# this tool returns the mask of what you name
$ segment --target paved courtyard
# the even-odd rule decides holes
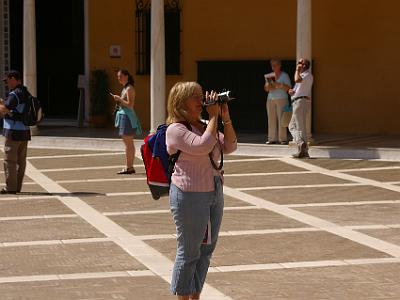
[[[202,299],[218,300],[315,299],[400,299],[400,162],[355,160],[314,159],[302,161],[287,158],[259,157],[231,155],[226,158],[225,212],[221,235],[212,263]],[[124,164],[123,152],[91,150],[42,149],[30,149],[27,176],[22,194],[15,196],[0,196],[0,300],[99,300],[126,299],[130,300],[175,299],[169,292],[169,280],[175,252],[175,230],[168,207],[168,199],[152,200],[146,185],[143,167],[140,160],[135,161],[138,174],[121,177],[115,174]],[[4,172],[0,176],[4,183]]]

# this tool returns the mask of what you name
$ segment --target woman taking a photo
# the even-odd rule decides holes
[[[126,70],[123,69],[118,71],[117,76],[118,81],[123,87],[121,94],[121,96],[111,94],[116,103],[116,108],[117,110],[115,120],[115,127],[119,128],[119,135],[122,139],[125,145],[126,163],[126,168],[125,168],[116,174],[134,174],[135,170],[133,166],[135,155],[135,148],[133,140],[135,132],[139,135],[142,133],[140,122],[134,110],[135,96],[134,81],[130,73]]]
[[[177,251],[170,290],[181,300],[199,299],[206,277],[211,257],[216,245],[222,219],[224,203],[222,186],[223,180],[222,172],[217,167],[222,152],[227,154],[236,150],[237,144],[236,135],[231,120],[227,104],[206,106],[209,117],[208,126],[201,123],[202,102],[204,97],[201,86],[195,82],[179,82],[173,86],[170,92],[168,102],[168,128],[166,134],[167,151],[171,156],[180,149],[181,153],[176,163],[172,178],[170,193],[170,206],[177,232]],[[206,93],[206,102],[214,102],[218,97],[216,92]],[[224,134],[217,133],[218,119],[220,115],[224,125]]]

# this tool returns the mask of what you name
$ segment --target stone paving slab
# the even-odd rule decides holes
[[[79,273],[120,271],[129,270],[145,270],[145,267],[125,252],[118,246],[111,242],[103,242],[101,243],[86,243],[76,244],[54,245],[15,247],[10,247],[0,248],[0,277],[11,276],[21,276],[40,275],[56,274]]]
[[[97,210],[101,212],[112,212],[135,211],[160,210],[169,210],[169,200],[166,196],[158,200],[153,200],[151,195],[133,195],[131,196],[116,196],[108,197],[104,196],[92,197],[82,197],[81,199],[93,207]],[[229,196],[224,196],[225,203],[225,207],[251,206],[250,204]]]
[[[302,223],[292,220],[271,212],[262,209],[254,210],[251,211],[247,210],[229,211],[224,211],[224,217],[221,229],[223,231],[252,230],[277,229],[288,228],[310,227]],[[173,234],[176,232],[175,227],[171,213],[159,213],[159,214],[110,216],[110,218],[117,223],[130,232],[135,235]],[[247,217],[251,214],[251,218]]]
[[[346,299],[336,292],[344,284],[344,296],[349,295],[349,299],[367,299],[371,295],[380,295],[379,290],[389,299],[391,294],[399,296],[390,284],[398,283],[398,269],[391,269],[395,264],[387,264],[390,277],[385,277],[385,272],[369,269],[357,277],[356,271],[351,271],[352,277],[344,271],[345,267],[326,268],[326,277],[312,273],[319,268],[302,269],[296,276],[275,274],[279,271],[289,272],[297,269],[275,271],[265,277],[266,271],[254,272],[210,273],[208,281],[212,285],[236,299],[303,299],[333,299],[337,300]],[[390,257],[385,254],[346,239],[321,231],[231,236],[220,237],[212,264],[214,266],[330,260]],[[19,276],[136,270],[146,270],[144,266],[129,255],[113,242],[33,246],[0,247],[0,276]],[[129,299],[170,299],[167,283],[155,276],[139,278],[119,278],[70,280],[0,285],[0,299],[20,299],[27,299],[26,294],[32,295],[33,299],[56,300]],[[273,190],[245,191],[280,204],[294,204],[322,202],[400,200],[399,193],[373,187],[363,186],[319,188],[278,189],[283,185],[343,183],[347,181],[319,174],[226,177],[226,184],[233,187],[276,186]],[[134,192],[149,192],[145,181],[122,181],[69,183],[61,184],[99,212],[114,212],[168,209],[168,199],[153,201],[149,195],[104,197],[103,193]],[[79,218],[58,219],[14,221],[0,222],[0,241],[17,241],[96,237],[104,236]],[[308,227],[306,225],[261,209],[226,211],[222,227],[222,231]],[[176,233],[170,212],[161,214],[131,215],[109,217],[134,234],[149,234]],[[31,159],[32,164],[42,169],[94,167],[124,165],[124,154],[86,157]],[[364,207],[347,206],[341,211],[329,211],[326,218],[343,218],[344,222],[355,221],[399,223],[395,218],[397,210],[384,204],[368,207],[356,213],[351,210]],[[13,216],[21,203],[21,214],[33,215],[67,213],[62,206],[54,205],[53,198],[40,202],[21,200],[0,201],[0,216]],[[305,171],[278,160],[250,162],[226,162],[225,167],[227,173],[268,173]],[[45,172],[52,180],[73,180],[119,178],[115,173],[119,168]],[[393,166],[397,164],[390,162],[310,159],[306,162],[339,169],[360,167]],[[174,261],[176,252],[175,239],[145,241]],[[399,229],[362,231],[397,245]],[[85,150],[79,151],[38,150],[29,154],[33,156],[66,155],[93,153]],[[245,206],[249,204],[226,196],[226,206]],[[356,282],[356,287],[364,288],[363,283],[368,282],[364,292],[352,291],[346,283],[352,280]],[[251,157],[233,155],[225,159],[247,159]],[[137,167],[139,174],[135,177],[144,177],[144,167]],[[377,292],[368,293],[367,288],[374,288]]]
[[[369,186],[344,186],[340,187],[318,187],[285,189],[279,189],[279,188],[271,190],[246,191],[246,193],[280,204],[293,204],[316,203],[343,202],[358,201],[369,201],[392,200],[400,200],[400,194],[396,192],[380,188]]]
[[[24,220],[0,221],[0,242],[25,242],[30,241],[53,240],[76,239],[106,237],[89,224],[80,218],[75,218],[38,219]]]
[[[349,181],[340,179],[330,176],[319,174],[287,174],[283,175],[270,175],[266,176],[258,175],[254,176],[236,177],[225,177],[225,184],[230,187],[236,188],[259,187],[279,186],[300,185],[328,184],[334,184],[349,183]]]
[[[108,217],[112,220],[134,235],[144,235],[167,234],[175,234],[175,226],[171,214],[167,213],[162,213],[160,214],[138,215],[112,216]]]
[[[400,246],[400,228],[387,228],[389,229],[384,229],[364,230],[357,230],[359,231],[374,237]]]
[[[117,196],[109,197],[105,196],[89,197],[82,197],[81,199],[91,206],[97,210],[101,212],[112,212],[135,211],[160,210],[165,209],[169,209],[169,202],[168,198],[162,198],[156,201],[152,199],[151,195],[132,195],[130,196]]]
[[[302,261],[337,260],[367,258],[376,258],[389,257],[389,255],[382,253],[349,240],[324,232],[298,232],[294,233],[283,233],[259,235],[237,236],[220,236],[212,261],[212,266],[273,263],[278,263]],[[149,240],[145,242],[157,249],[172,260],[174,260],[176,251],[176,242],[173,240]]]
[[[358,225],[371,225],[400,224],[400,204],[374,204],[372,205],[337,206],[325,207],[314,207],[294,208],[297,210],[329,221],[343,226]]]
[[[271,160],[265,161],[259,160],[261,161],[241,162],[232,162],[224,164],[224,169],[227,174],[236,173],[265,173],[286,172],[307,171],[304,169],[287,164],[278,160]]]
[[[360,177],[366,178],[383,182],[394,181],[400,181],[400,169],[387,169],[389,170],[373,171],[353,172],[349,172],[348,174],[354,175]]]
[[[310,227],[303,223],[290,219],[278,214],[262,209],[253,209],[251,210],[245,210],[225,211],[222,223],[221,231],[230,231],[253,230],[275,229],[288,228],[299,228]]]
[[[83,192],[104,194],[109,193],[113,193],[136,192],[148,192],[148,187],[145,181],[124,181],[116,182],[93,182],[71,183],[67,183],[59,184],[71,192]]]
[[[125,165],[125,157],[123,153],[119,155],[112,155],[85,157],[77,157],[57,159],[54,158],[44,159],[31,160],[31,162],[36,168],[41,169],[49,169],[66,168],[89,167],[104,166],[121,165]],[[138,159],[136,159],[134,164],[139,164],[142,162]]]
[[[65,155],[70,155],[89,154],[108,153],[112,153],[115,151],[106,151],[86,150],[77,150],[59,149],[39,148],[28,148],[28,157],[44,156]]]
[[[60,180],[69,180],[73,179],[77,180],[96,179],[115,179],[138,178],[145,178],[145,170],[143,166],[135,167],[137,173],[129,175],[120,175],[116,174],[123,168],[119,167],[107,169],[80,170],[70,170],[60,171],[42,172],[47,176],[53,180],[57,181]]]
[[[5,176],[2,165],[0,169],[1,170],[0,173],[0,182],[1,184],[5,184]],[[24,178],[24,183],[30,182],[34,182],[33,181],[30,177],[26,175]]]
[[[322,300],[371,300],[373,299],[398,300],[400,293],[400,286],[398,283],[398,275],[400,271],[400,264],[373,264],[375,265],[334,267],[287,269],[277,270],[255,271],[220,273],[209,273],[207,279],[210,284],[217,287],[226,294],[236,300]]]
[[[229,160],[236,160],[241,159],[239,160],[246,159],[257,159],[262,158],[264,157],[256,156],[251,156],[239,155],[231,154],[229,155],[224,155],[224,160],[228,161]],[[273,157],[269,157],[267,158],[271,158]]]
[[[15,200],[4,201],[0,201],[0,217],[28,216],[37,215],[46,215],[65,214],[69,214],[74,213],[70,209],[63,204],[56,198],[49,199]]]
[[[1,185],[5,185],[5,175],[3,171],[1,174],[0,172],[0,181]],[[24,181],[24,183],[28,183],[28,182],[30,183],[34,181],[27,176],[25,176]]]
[[[48,195],[47,191],[40,186],[36,184],[31,184],[27,185],[23,185],[22,188],[22,193],[17,194],[21,196],[23,195],[26,196],[45,195]],[[5,197],[9,197],[14,195],[0,195],[0,198]],[[4,181],[0,184],[0,188],[3,188],[5,185]]]
[[[169,290],[169,284],[156,276],[152,277],[118,278],[89,279],[54,281],[0,284],[0,292],[2,300],[94,300],[143,300],[160,299],[171,300],[176,299],[176,296],[172,296]]]
[[[332,170],[347,169],[366,168],[381,167],[385,167],[400,166],[400,162],[386,161],[382,161],[360,160],[355,160],[335,159],[331,159],[319,158],[317,159],[313,159],[307,160],[307,163],[313,164],[318,166]]]

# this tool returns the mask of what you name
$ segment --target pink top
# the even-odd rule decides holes
[[[175,170],[172,176],[172,183],[185,192],[209,192],[215,190],[214,181],[215,176],[223,176],[220,172],[214,169],[210,161],[209,154],[212,150],[214,160],[217,166],[219,165],[220,153],[219,145],[217,138],[208,133],[202,133],[197,128],[192,126],[192,131],[188,130],[184,124],[174,123],[167,127],[166,138],[167,151],[171,155],[181,149],[181,153],[175,165]],[[229,154],[236,150],[237,146],[237,142],[229,143],[224,141],[224,136],[221,132],[219,135],[224,154]]]

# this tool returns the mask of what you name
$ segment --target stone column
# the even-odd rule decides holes
[[[304,58],[312,61],[312,0],[297,0],[297,34],[296,55],[296,59]],[[312,125],[311,111],[307,118],[307,132],[309,137],[312,137],[311,129]]]
[[[166,100],[165,93],[165,81],[166,77],[165,66],[165,47],[164,24],[164,0],[152,0],[151,3],[151,71],[150,75],[151,79],[151,120],[150,129],[153,133],[157,128],[157,126],[165,122],[166,117],[165,112],[166,108],[165,101]]]
[[[89,31],[89,0],[84,0],[84,50],[85,60],[84,65],[85,63],[84,69],[85,67],[85,83],[84,81],[85,88],[84,99],[85,103],[84,108],[84,118],[86,123],[89,123],[90,98],[90,89],[89,85],[90,73],[90,54]]]
[[[23,13],[23,81],[25,86],[27,86],[30,92],[33,96],[37,96],[37,79],[36,56],[36,33],[35,10],[35,0],[24,0]]]
[[[29,91],[33,96],[37,96],[37,68],[36,61],[37,63],[36,52],[36,23],[35,4],[35,0],[24,0],[23,11],[23,84],[27,87]],[[38,128],[39,127],[35,126],[30,127],[31,135],[38,135]]]

